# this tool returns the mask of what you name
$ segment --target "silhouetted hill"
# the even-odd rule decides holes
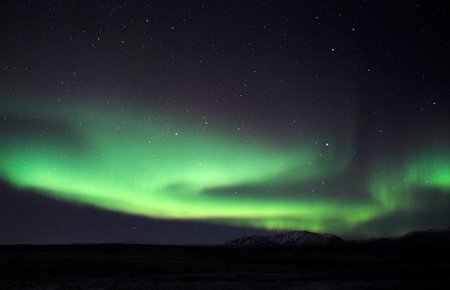
[[[356,241],[357,243],[374,244],[390,244],[395,245],[399,244],[404,245],[427,245],[450,244],[450,229],[429,229],[431,230],[417,231],[409,232],[402,236],[396,237],[392,237],[375,239],[364,241]]]
[[[271,245],[282,246],[286,245],[290,246],[297,245],[329,245],[340,244],[344,243],[344,240],[334,235],[328,234],[324,234],[314,233],[306,231],[295,231],[271,236],[252,236],[231,240],[224,243],[227,245],[245,245],[264,246]]]
[[[235,239],[225,242],[225,245],[244,246],[316,246],[354,244],[365,245],[385,244],[394,245],[402,244],[400,245],[441,244],[450,244],[450,229],[432,229],[430,230],[409,232],[404,235],[396,237],[389,237],[364,240],[360,240],[346,241],[336,235],[316,233],[305,231],[296,231],[273,235],[271,236],[251,236]]]

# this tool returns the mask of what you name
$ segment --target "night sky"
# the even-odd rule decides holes
[[[0,10],[0,243],[87,243],[116,242],[177,244],[190,243],[219,243],[241,236],[293,230],[328,232],[347,238],[375,237],[402,234],[407,231],[450,226],[450,11],[444,2],[424,1],[16,1],[1,0]]]

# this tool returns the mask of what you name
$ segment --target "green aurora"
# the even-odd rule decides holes
[[[309,186],[325,178],[338,179],[352,165],[351,140],[344,146],[318,147],[313,140],[299,140],[293,144],[279,144],[267,137],[241,138],[218,126],[202,130],[192,119],[173,118],[174,114],[166,114],[142,110],[132,106],[94,103],[65,103],[53,100],[29,102],[4,98],[0,103],[3,125],[0,129],[2,141],[0,145],[0,177],[20,189],[33,189],[45,195],[119,212],[163,219],[192,219],[228,225],[247,226],[268,229],[327,231],[348,233],[370,221],[400,211],[411,211],[421,207],[420,199],[416,198],[416,192],[449,194],[450,188],[450,150],[445,146],[430,145],[405,152],[389,163],[375,162],[370,165],[369,176],[355,182],[354,191],[360,191],[354,199],[341,198],[346,192],[327,194],[326,187],[312,195]],[[245,195],[239,191],[246,188]]]

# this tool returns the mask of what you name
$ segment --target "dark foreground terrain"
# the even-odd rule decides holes
[[[396,243],[379,241],[375,243],[348,243],[341,245],[306,247],[243,247],[221,246],[214,247],[196,246],[97,245],[41,246],[0,246],[0,289],[299,289],[377,289],[408,288],[448,289],[450,280],[450,250],[447,243],[428,244],[401,242]]]

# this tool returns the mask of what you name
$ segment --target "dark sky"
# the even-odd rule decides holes
[[[450,226],[450,86],[448,72],[450,65],[450,11],[444,1],[16,1],[1,0],[0,8],[0,243],[138,242],[143,243],[219,243],[239,236],[289,230],[325,231],[348,237],[396,235],[412,230]]]

